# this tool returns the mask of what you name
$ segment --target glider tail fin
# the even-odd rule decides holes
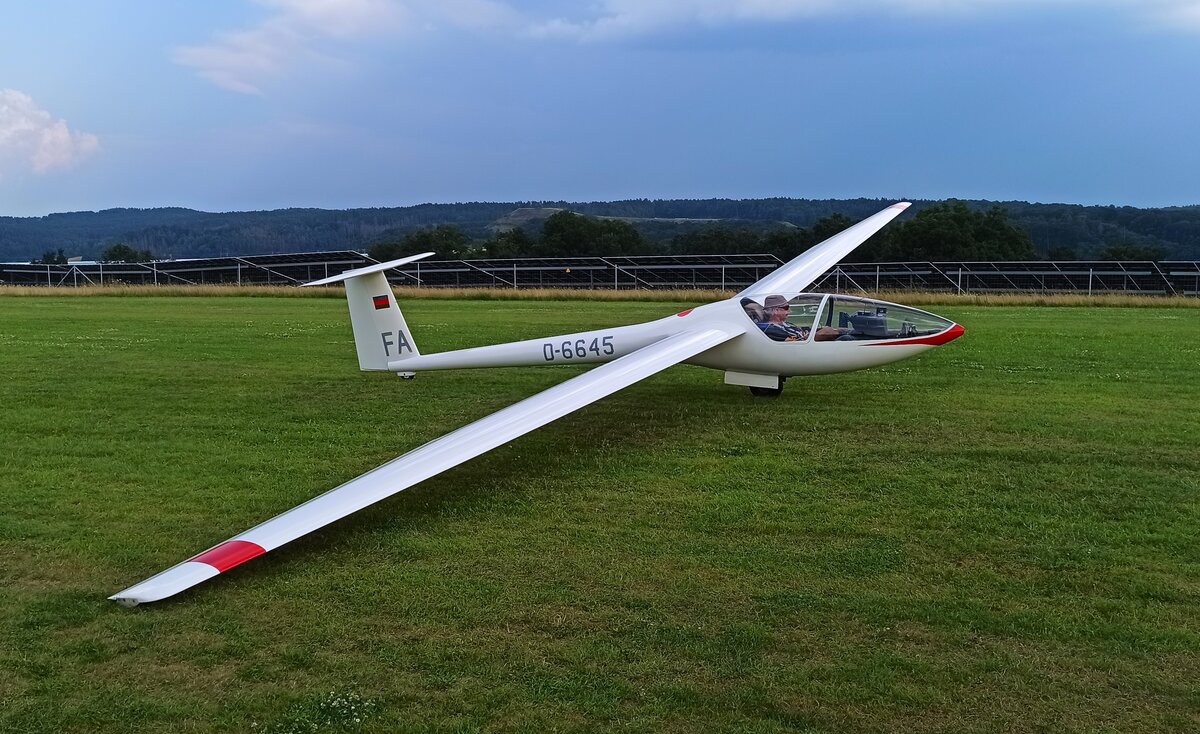
[[[389,362],[401,361],[419,355],[415,342],[383,271],[429,256],[434,253],[422,254],[348,271],[338,275],[305,284],[307,286],[322,285],[344,280],[360,370],[388,370]]]
[[[387,370],[389,361],[401,360],[419,354],[411,333],[386,278],[381,271],[345,280],[345,285],[360,370]]]

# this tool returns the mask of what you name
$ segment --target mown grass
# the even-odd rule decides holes
[[[0,298],[1,438],[0,497],[0,731],[288,731],[315,720],[325,729],[382,732],[598,730],[671,731],[1190,731],[1200,727],[1200,557],[1197,553],[1200,323],[1189,310],[1161,308],[1033,308],[960,304],[938,310],[968,327],[966,337],[913,360],[866,372],[791,380],[779,400],[757,400],[701,368],[676,367],[172,600],[129,611],[104,597],[422,442],[577,373],[572,367],[425,374],[410,382],[357,371],[343,301],[323,298]],[[421,348],[431,351],[629,322],[678,311],[679,303],[420,300],[404,306]]]

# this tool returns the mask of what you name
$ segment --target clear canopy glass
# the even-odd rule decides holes
[[[747,315],[767,337],[777,341],[797,342],[828,341],[873,341],[910,338],[937,334],[951,327],[952,321],[922,310],[878,300],[837,295],[804,293],[788,300],[778,295],[742,298],[741,303]]]

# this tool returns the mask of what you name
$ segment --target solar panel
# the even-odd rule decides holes
[[[421,261],[387,273],[392,283],[433,287],[680,289],[697,288],[733,290],[753,283],[783,263],[771,254],[731,254],[529,258],[488,258],[469,260]],[[1190,261],[1150,262],[1080,261],[842,263],[810,285],[809,291],[894,290],[1065,292],[1124,291],[1148,293],[1200,293],[1200,263]],[[115,283],[152,284],[299,284],[376,262],[367,255],[348,250],[337,251],[181,259],[142,263],[0,264],[0,282],[7,284],[66,286]]]

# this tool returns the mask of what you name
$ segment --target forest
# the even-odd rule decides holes
[[[184,258],[351,249],[381,255],[433,249],[442,257],[489,257],[766,252],[788,257],[892,202],[878,199],[823,200],[773,198],[765,199],[630,200],[607,202],[483,202],[340,210],[306,209],[211,213],[181,208],[125,209],[55,214],[42,217],[0,217],[0,260],[11,262],[58,261],[71,257],[106,260]],[[860,261],[914,260],[1145,259],[1200,260],[1200,206],[1148,208],[980,201],[915,201],[913,208],[854,255]]]

